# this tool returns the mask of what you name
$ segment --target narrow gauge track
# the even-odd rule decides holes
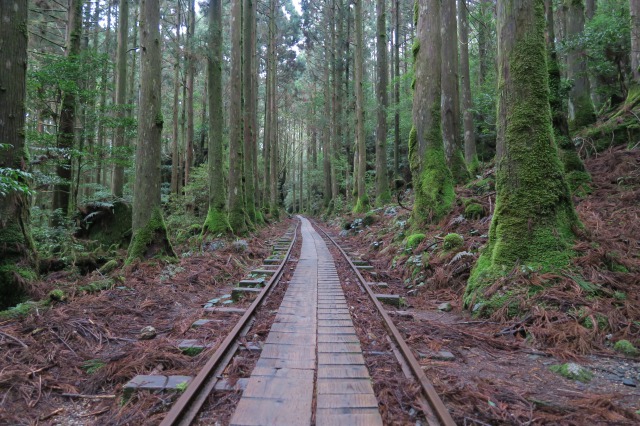
[[[174,404],[161,423],[161,426],[178,425],[188,425],[192,423],[202,408],[208,396],[214,389],[219,380],[220,375],[229,363],[239,347],[238,341],[249,329],[256,312],[283,275],[285,267],[289,259],[297,238],[299,224],[297,224],[285,255],[275,272],[268,281],[263,290],[256,298],[215,352],[189,385],[185,391]]]
[[[359,280],[359,285],[367,294],[377,313],[383,321],[398,361],[409,378],[410,372],[423,391],[420,400],[427,424],[454,425],[454,421],[401,335],[353,262],[339,244],[324,231],[316,226],[325,235],[320,235],[306,218],[300,218],[301,226],[297,227],[284,260],[265,288],[205,366],[170,410],[161,425],[189,425],[195,420],[205,401],[214,388],[220,374],[229,363],[237,347],[236,339],[249,329],[255,311],[281,277],[300,228],[302,236],[302,250],[299,261],[265,345],[231,421],[233,425],[326,424],[373,425],[382,424],[370,378],[354,328],[333,257],[327,246],[332,244],[340,252]]]
[[[357,267],[344,249],[326,231],[316,224],[315,228],[321,231],[326,240],[332,243],[337,250],[341,253],[344,259],[358,279],[360,288],[364,290],[369,298],[370,302],[374,304],[377,312],[383,320],[385,327],[399,350],[403,359],[398,362],[404,362],[409,368],[414,377],[420,385],[430,407],[426,407],[430,412],[426,413],[429,423],[438,422],[443,425],[456,425],[448,410],[437,393],[431,382],[429,381],[413,353],[381,303],[371,289]],[[434,414],[436,418],[432,418]]]

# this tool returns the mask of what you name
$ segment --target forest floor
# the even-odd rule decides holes
[[[640,418],[640,357],[613,350],[614,342],[624,339],[640,346],[640,211],[640,148],[630,151],[620,146],[587,159],[585,164],[593,180],[574,201],[584,228],[574,248],[577,255],[572,265],[562,274],[543,274],[520,267],[511,272],[502,285],[537,286],[543,290],[526,295],[517,294],[501,309],[487,317],[476,316],[462,306],[466,281],[480,249],[486,243],[495,196],[490,171],[476,181],[457,191],[459,202],[452,214],[427,230],[424,240],[414,249],[406,248],[410,211],[398,207],[375,210],[366,227],[356,215],[330,221],[332,233],[355,249],[355,255],[373,265],[376,273],[367,277],[370,281],[386,282],[390,288],[378,291],[402,295],[406,306],[394,316],[394,321],[414,350],[420,355],[423,368],[459,424],[571,424],[638,424]],[[565,378],[550,368],[565,363],[577,364],[584,373],[583,381]],[[483,205],[483,218],[465,218],[463,198]],[[452,250],[443,249],[444,235],[455,232],[464,238],[464,245]]]
[[[485,244],[495,199],[490,172],[472,184],[458,189],[458,199],[472,199],[483,205],[484,217],[465,218],[462,201],[448,218],[424,231],[425,239],[413,250],[406,247],[408,211],[396,206],[374,211],[367,227],[356,215],[333,220],[324,226],[353,247],[358,256],[375,266],[376,275],[369,279],[387,282],[390,288],[379,291],[402,295],[405,307],[391,310],[394,320],[420,358],[420,362],[459,424],[637,424],[640,420],[640,359],[612,350],[614,342],[625,338],[640,347],[640,219],[640,151],[616,148],[585,161],[594,181],[574,201],[585,229],[575,247],[577,258],[565,274],[546,275],[519,268],[509,275],[511,282],[542,287],[543,291],[518,299],[518,312],[498,311],[489,317],[476,317],[462,306],[464,286],[479,249]],[[94,425],[99,424],[156,424],[175,396],[144,392],[127,400],[122,397],[122,386],[136,374],[192,375],[211,353],[187,357],[177,347],[178,340],[192,338],[216,346],[237,321],[237,315],[210,316],[215,326],[192,329],[191,324],[203,315],[203,304],[214,297],[223,300],[234,284],[271,251],[268,241],[282,235],[294,221],[288,219],[263,229],[240,245],[226,239],[224,247],[209,244],[200,251],[196,244],[177,248],[179,261],[149,260],[102,275],[97,271],[83,277],[67,272],[51,273],[39,284],[41,293],[57,287],[65,291],[66,298],[46,306],[35,305],[21,315],[0,317],[0,424]],[[585,382],[567,379],[549,368],[571,361],[585,370]],[[441,238],[453,231],[464,237],[463,246],[445,252]],[[406,395],[386,394],[386,406],[395,402],[406,408]],[[150,340],[140,340],[142,328],[153,325],[158,336]],[[234,370],[245,370],[254,360],[250,354]],[[221,401],[215,418],[226,419],[225,401]],[[452,306],[450,313],[437,308],[446,302]],[[397,417],[397,423],[406,424],[410,416]]]

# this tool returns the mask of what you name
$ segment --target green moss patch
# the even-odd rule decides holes
[[[167,236],[166,226],[160,208],[156,207],[153,211],[148,223],[143,227],[137,230],[134,235],[129,250],[128,257],[126,264],[130,263],[136,259],[147,259],[154,256],[163,255],[175,257],[175,254]]]
[[[454,233],[450,233],[445,236],[444,240],[443,247],[446,250],[453,250],[462,247],[464,243],[464,239],[461,235]]]
[[[624,339],[617,341],[614,345],[614,350],[629,356],[636,356],[640,355],[640,351],[629,341]]]
[[[593,377],[593,373],[577,364],[573,363],[565,363],[565,364],[550,366],[549,368],[551,371],[571,380],[576,380],[584,383],[588,383]]]
[[[464,217],[468,219],[475,220],[481,219],[485,215],[484,213],[484,209],[482,205],[477,203],[468,203],[470,204],[466,205],[464,213]]]
[[[417,234],[410,235],[407,239],[406,246],[406,248],[412,250],[416,248],[426,237],[426,235],[421,233],[417,233]]]

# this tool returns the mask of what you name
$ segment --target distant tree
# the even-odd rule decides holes
[[[243,0],[243,40],[242,44],[243,48],[242,86],[244,103],[243,104],[243,113],[244,173],[243,177],[246,211],[249,222],[253,224],[257,223],[258,214],[256,208],[257,199],[256,195],[254,161],[256,133],[254,116],[256,112],[256,108],[252,101],[254,98],[254,90],[253,79],[254,65],[253,65],[255,53],[252,49],[253,45],[252,40],[254,31],[253,28],[254,17],[256,12],[254,0]]]
[[[230,231],[230,227],[227,215],[226,193],[224,183],[223,156],[224,151],[223,142],[223,112],[222,89],[222,46],[223,42],[222,33],[222,0],[211,0],[209,14],[209,45],[208,66],[208,81],[209,123],[208,169],[209,175],[209,204],[207,217],[202,232],[214,234]]]
[[[23,296],[28,282],[37,277],[34,269],[36,258],[31,236],[29,218],[30,204],[25,171],[28,163],[25,141],[27,45],[27,26],[28,0],[17,0],[10,2],[0,2],[0,39],[2,43],[0,50],[0,62],[2,69],[0,76],[0,141],[0,310],[19,302]]]
[[[68,213],[70,205],[72,170],[72,152],[76,136],[77,92],[76,88],[70,88],[63,93],[60,117],[60,122],[57,137],[57,147],[62,156],[57,167],[57,175],[60,181],[54,187],[53,210],[60,209],[65,217]],[[81,47],[82,25],[82,0],[70,0],[68,9],[67,32],[67,48],[66,55],[69,61],[73,66],[77,66]]]
[[[566,24],[567,38],[571,41],[574,46],[570,48],[567,54],[567,77],[571,83],[571,88],[569,92],[569,126],[573,129],[578,129],[595,122],[595,110],[591,98],[591,93],[590,84],[587,72],[586,53],[578,39],[583,34],[585,21],[583,0],[565,0],[566,14]]]
[[[629,0],[631,20],[631,65],[634,84],[640,84],[640,0]]]
[[[580,225],[572,203],[571,195],[558,156],[553,134],[548,85],[547,54],[544,37],[544,0],[498,0],[498,51],[501,88],[498,109],[498,123],[496,189],[496,205],[490,229],[488,245],[481,255],[469,279],[464,300],[467,307],[486,300],[485,290],[517,264],[548,271],[566,266],[571,257],[571,248],[575,239],[573,228]]]
[[[116,156],[116,161],[112,178],[112,192],[115,197],[123,197],[124,179],[124,163],[123,152],[126,145],[124,120],[127,115],[125,107],[127,103],[127,60],[128,38],[129,24],[128,26],[129,10],[129,0],[119,0],[119,7],[118,37],[117,58],[116,100],[117,112],[117,116],[120,122],[116,130],[114,141],[114,148]]]
[[[229,162],[229,196],[228,200],[229,216],[229,222],[233,231],[237,235],[245,234],[248,230],[243,181],[243,145],[242,68],[242,0],[232,0],[231,19],[231,64],[230,87],[230,102],[229,117],[230,121]]]
[[[409,157],[415,193],[415,200],[412,216],[417,226],[429,221],[438,221],[451,210],[455,198],[453,177],[447,165],[441,129],[441,65],[440,0],[416,0],[417,10],[416,20],[417,32],[414,47],[415,80],[413,106],[413,122],[409,142]]]
[[[377,0],[376,6],[377,20],[377,42],[376,46],[377,58],[377,76],[378,78],[376,87],[377,99],[377,119],[376,142],[376,201],[378,205],[383,205],[390,201],[391,197],[388,179],[387,156],[387,111],[389,102],[388,97],[388,77],[389,69],[387,56],[387,25],[386,0]]]
[[[461,95],[461,103],[463,115],[464,149],[466,163],[471,173],[475,173],[478,166],[478,161],[476,149],[474,118],[474,113],[472,99],[469,64],[469,26],[466,0],[458,0],[458,29],[459,33],[460,59],[459,67],[460,71]]]
[[[441,1],[441,40],[442,46],[441,53],[442,57],[441,88],[442,92],[441,99],[442,110],[441,115],[443,140],[448,166],[457,182],[463,182],[469,178],[463,155],[463,143],[461,139],[460,122],[460,103],[458,75],[459,70],[458,63],[458,43],[457,34],[456,1]]]
[[[366,169],[366,150],[365,129],[364,94],[363,81],[364,73],[363,69],[364,63],[364,46],[363,23],[363,0],[355,0],[355,80],[356,102],[356,141],[358,152],[357,175],[357,197],[354,212],[363,213],[369,210],[370,204],[366,189],[365,175]]]
[[[160,16],[159,0],[141,0],[140,6],[141,16],[140,24],[141,34],[140,106],[138,120],[138,141],[136,149],[134,194],[133,205],[132,241],[129,247],[128,263],[139,258],[146,258],[159,254],[175,256],[168,239],[161,208],[161,172],[161,135],[164,122],[161,107],[161,57],[162,39],[159,32]]]

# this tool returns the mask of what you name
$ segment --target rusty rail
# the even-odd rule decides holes
[[[185,391],[174,404],[159,426],[190,425],[201,409],[206,399],[215,386],[219,379],[216,374],[216,370],[228,363],[237,348],[236,340],[249,329],[255,312],[281,277],[297,238],[299,221],[294,231],[294,236],[283,260],[274,274],[257,297],[222,343],[189,385]]]
[[[422,388],[429,404],[435,415],[442,425],[451,426],[455,426],[455,422],[431,383],[426,376],[420,365],[402,336],[382,305],[378,300],[365,279],[346,253],[334,239],[326,232],[318,226],[317,227],[341,253],[360,281],[370,299],[383,319],[385,326],[399,349],[404,359]]]

